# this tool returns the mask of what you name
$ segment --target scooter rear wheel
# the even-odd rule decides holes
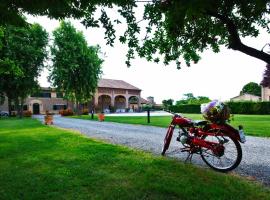
[[[201,138],[207,141],[212,142],[216,142],[223,146],[221,151],[219,155],[211,149],[201,148],[201,156],[203,161],[210,167],[215,170],[222,172],[227,172],[232,170],[236,168],[240,163],[242,159],[242,151],[240,143],[236,140],[230,136],[226,135],[222,137],[218,136],[212,136],[208,135]]]

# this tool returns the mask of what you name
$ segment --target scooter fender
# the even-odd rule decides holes
[[[233,138],[238,141],[240,141],[240,138],[239,131],[233,127],[228,124],[213,124],[215,123],[209,125],[210,130],[211,129],[216,129],[220,130],[225,134],[232,137]]]

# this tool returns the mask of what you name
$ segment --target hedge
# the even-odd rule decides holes
[[[201,113],[200,110],[200,105],[192,104],[184,104],[182,105],[174,105],[169,107],[169,110],[176,113]]]
[[[228,102],[226,103],[229,107],[231,109],[231,113],[234,114],[270,114],[270,102],[250,102],[245,101],[241,102]]]
[[[244,101],[242,102],[226,102],[230,109],[232,114],[270,114],[270,102],[256,102]],[[200,105],[192,104],[184,104],[182,105],[174,105],[169,108],[172,112],[181,113],[194,113],[196,114],[201,113],[200,110]]]

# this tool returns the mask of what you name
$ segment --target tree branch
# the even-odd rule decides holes
[[[248,46],[242,43],[236,26],[234,22],[228,17],[208,10],[206,13],[207,14],[218,19],[223,23],[225,24],[229,33],[229,48],[240,51],[248,55],[259,59],[269,64],[270,62],[270,55],[264,52]]]

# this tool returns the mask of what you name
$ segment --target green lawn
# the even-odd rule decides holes
[[[236,199],[240,200],[255,199],[270,199],[270,190],[253,182],[249,182],[242,178],[235,175],[223,174],[182,163],[178,161],[157,156],[124,147],[90,139],[77,133],[46,126],[33,119],[13,120],[5,119],[0,121],[0,199],[6,200],[37,199],[58,199],[171,199]]]
[[[270,115],[234,115],[234,119],[230,122],[236,129],[239,125],[243,125],[246,134],[249,135],[257,136],[270,137]],[[171,120],[171,116],[152,116],[151,119],[151,123],[149,124],[147,123],[147,119],[146,117],[142,117],[132,116],[133,117],[125,116],[105,116],[105,121],[117,122],[122,123],[136,124],[149,125],[163,127],[168,127],[169,124]],[[201,114],[182,114],[185,116],[195,120],[201,120],[203,119]],[[86,115],[82,115],[80,116],[73,116],[73,118],[87,119],[91,120],[91,116]],[[95,116],[94,120],[97,120],[97,117]]]

